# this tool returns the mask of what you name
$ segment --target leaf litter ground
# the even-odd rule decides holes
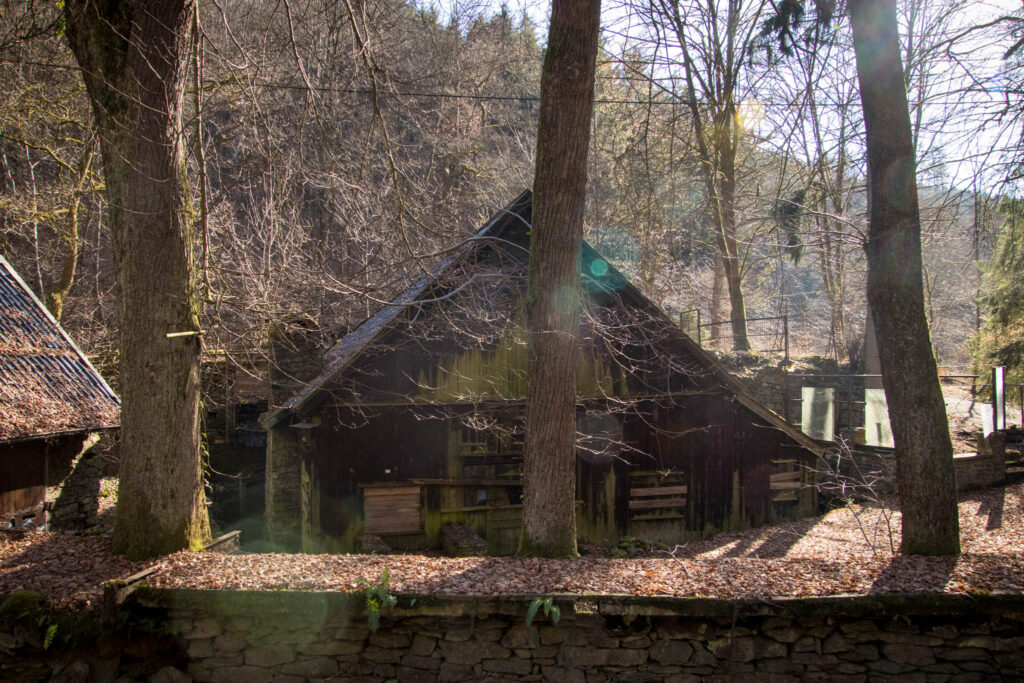
[[[378,580],[387,568],[393,592],[484,596],[577,593],[748,598],[901,592],[942,592],[1001,591],[1024,592],[1024,483],[962,493],[959,504],[963,555],[956,558],[905,557],[891,551],[899,545],[899,512],[861,506],[837,509],[821,517],[726,534],[634,559],[616,559],[593,553],[575,560],[554,560],[480,557],[452,558],[421,555],[330,555],[274,554],[222,555],[181,552],[144,562],[130,562],[111,553],[109,535],[85,536],[54,532],[0,540],[0,595],[24,588],[40,591],[58,606],[98,606],[104,582],[154,566],[157,571],[145,580],[157,587],[250,590],[357,591]]]

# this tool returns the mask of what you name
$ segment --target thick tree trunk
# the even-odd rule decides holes
[[[209,537],[199,446],[199,303],[195,286],[193,252],[195,236],[183,155],[181,114],[192,14],[196,8],[190,0],[137,1],[67,0],[67,38],[82,69],[100,138],[118,280],[122,399],[120,488],[113,540],[114,551],[136,558],[201,546]]]
[[[523,523],[519,554],[530,556],[564,557],[576,555],[575,496],[575,440],[576,374],[580,310],[582,298],[578,263],[581,241],[600,11],[600,0],[554,0],[542,78],[527,295],[529,342],[527,415],[524,448],[524,490]]]
[[[895,0],[850,0],[855,52],[865,122],[869,174],[870,218],[868,245],[868,299],[875,323],[882,372],[897,455],[897,472],[902,514],[902,551],[907,554],[953,555],[959,554],[959,527],[952,453],[945,408],[924,310],[920,225],[916,184],[916,163],[897,34],[898,26]]]

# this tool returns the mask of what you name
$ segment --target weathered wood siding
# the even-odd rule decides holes
[[[633,403],[631,411],[615,413],[595,401],[580,407],[580,425],[587,425],[587,417],[599,414],[606,445],[597,438],[584,439],[578,457],[579,536],[585,542],[603,544],[630,535],[671,544],[814,513],[813,456],[780,430],[770,427],[724,392]],[[521,510],[521,402],[500,405],[429,407],[397,406],[353,409],[338,405],[325,412],[316,447],[320,548],[351,551],[356,537],[365,532],[379,534],[395,547],[440,546],[442,524],[464,524],[486,539],[491,554],[514,553]],[[379,492],[383,488],[399,497],[367,495],[367,491]]]

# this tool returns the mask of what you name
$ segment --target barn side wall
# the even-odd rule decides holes
[[[584,543],[614,544],[625,536],[673,545],[722,532],[815,515],[817,499],[814,483],[814,454],[794,442],[783,430],[770,426],[723,392],[636,403],[634,411],[611,411],[596,404],[580,408],[577,428],[586,435],[577,460],[578,535]],[[420,527],[407,530],[400,522],[381,526],[384,542],[396,550],[441,546],[441,527],[450,521],[464,524],[486,539],[492,555],[515,552],[520,498],[521,434],[511,426],[521,422],[521,402],[480,406],[379,406],[356,409],[330,405],[321,410],[309,450],[301,465],[302,547],[308,551],[351,552],[365,532],[377,536],[378,531],[364,527],[364,500],[368,489],[373,488],[375,510],[386,503],[380,495],[414,495],[420,486]],[[792,488],[778,490],[776,480],[785,469],[793,472]],[[405,496],[392,498],[410,519],[417,514]]]
[[[101,438],[99,432],[80,432],[69,434],[0,444],[0,512],[3,522],[17,524],[30,515],[35,525],[45,522],[53,529],[75,531],[88,531],[97,527],[99,481],[102,476],[103,464],[101,455],[95,447]]]

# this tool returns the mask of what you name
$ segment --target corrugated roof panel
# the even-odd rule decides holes
[[[0,440],[112,427],[119,425],[119,400],[89,361],[60,327],[6,260],[0,257]]]

